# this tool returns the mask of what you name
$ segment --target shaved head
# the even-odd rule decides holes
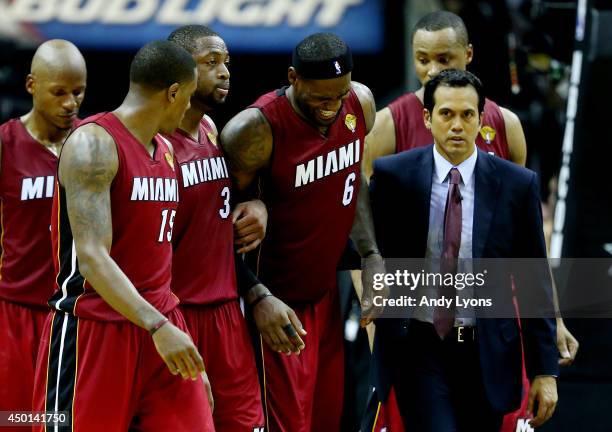
[[[76,46],[67,40],[53,39],[40,45],[33,56],[30,73],[26,79],[26,90],[32,95],[33,103],[33,110],[42,121],[59,129],[64,130],[70,129],[78,114],[79,109],[84,97],[86,85],[86,67],[84,58]]]
[[[45,42],[39,46],[34,55],[32,60],[30,73],[40,78],[54,75],[62,71],[69,71],[79,73],[86,74],[85,60],[76,46],[69,41],[58,39],[54,39]]]

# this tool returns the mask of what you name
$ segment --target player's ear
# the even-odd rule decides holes
[[[429,109],[424,108],[423,111],[423,118],[425,126],[429,131],[431,128],[431,116],[429,111],[427,110]]]
[[[175,101],[180,85],[179,83],[174,83],[168,87],[166,96],[169,102],[172,103]]]
[[[25,87],[26,91],[30,94],[33,95],[35,91],[36,84],[34,76],[32,74],[28,74],[26,78]]]
[[[468,44],[466,51],[466,65],[469,65],[473,59],[474,49],[472,44]]]
[[[297,73],[294,67],[289,67],[288,72],[288,80],[291,85],[294,85],[298,78]]]

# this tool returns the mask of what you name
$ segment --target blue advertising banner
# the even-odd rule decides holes
[[[117,49],[135,49],[154,39],[163,39],[176,27],[187,24],[201,24],[209,26],[221,34],[230,48],[235,51],[277,52],[290,50],[304,37],[314,32],[327,31],[334,32],[346,40],[354,52],[371,53],[379,51],[383,43],[383,19],[382,0],[0,0],[0,36],[33,42],[54,38],[68,39],[83,48]]]

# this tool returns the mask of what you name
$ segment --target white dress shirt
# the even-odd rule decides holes
[[[471,272],[471,262],[464,259],[473,259],[472,244],[475,179],[474,172],[478,154],[476,147],[470,156],[456,167],[443,157],[434,144],[433,149],[434,168],[433,173],[430,205],[428,238],[427,243],[426,258],[439,260],[442,255],[443,246],[445,209],[449,186],[450,172],[451,168],[457,168],[462,176],[459,187],[462,198],[461,204],[462,208],[462,226],[458,272]],[[433,323],[434,308],[419,308],[413,318],[428,322]],[[456,318],[455,326],[468,326],[475,325],[475,316],[461,318]],[[423,294],[432,297],[432,290],[430,286]],[[463,298],[471,297],[467,291],[462,294]],[[440,268],[429,271],[437,272]]]

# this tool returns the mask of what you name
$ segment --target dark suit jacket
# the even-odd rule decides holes
[[[546,258],[538,184],[536,173],[479,150],[475,171],[475,187],[473,233],[473,258]],[[375,161],[370,190],[378,245],[384,258],[424,258],[427,246],[430,202],[434,162],[431,145],[426,147],[381,158]],[[519,407],[521,398],[521,349],[517,319],[477,319],[479,349],[483,379],[489,400],[496,411],[509,412]],[[531,318],[521,320],[525,351],[527,372],[530,379],[538,375],[558,375],[558,351],[556,345],[556,328],[554,319]],[[393,347],[405,335],[409,324],[407,319],[378,319],[374,355],[374,381],[383,401],[393,380],[388,365],[393,355]],[[537,288],[542,292],[530,293],[530,301],[538,297],[543,302],[552,302],[550,284],[543,283]],[[520,287],[527,285],[520,280],[529,272],[513,272],[518,292],[519,308],[521,302]],[[511,283],[508,276],[507,297],[511,301]],[[544,263],[545,276],[549,274]]]

